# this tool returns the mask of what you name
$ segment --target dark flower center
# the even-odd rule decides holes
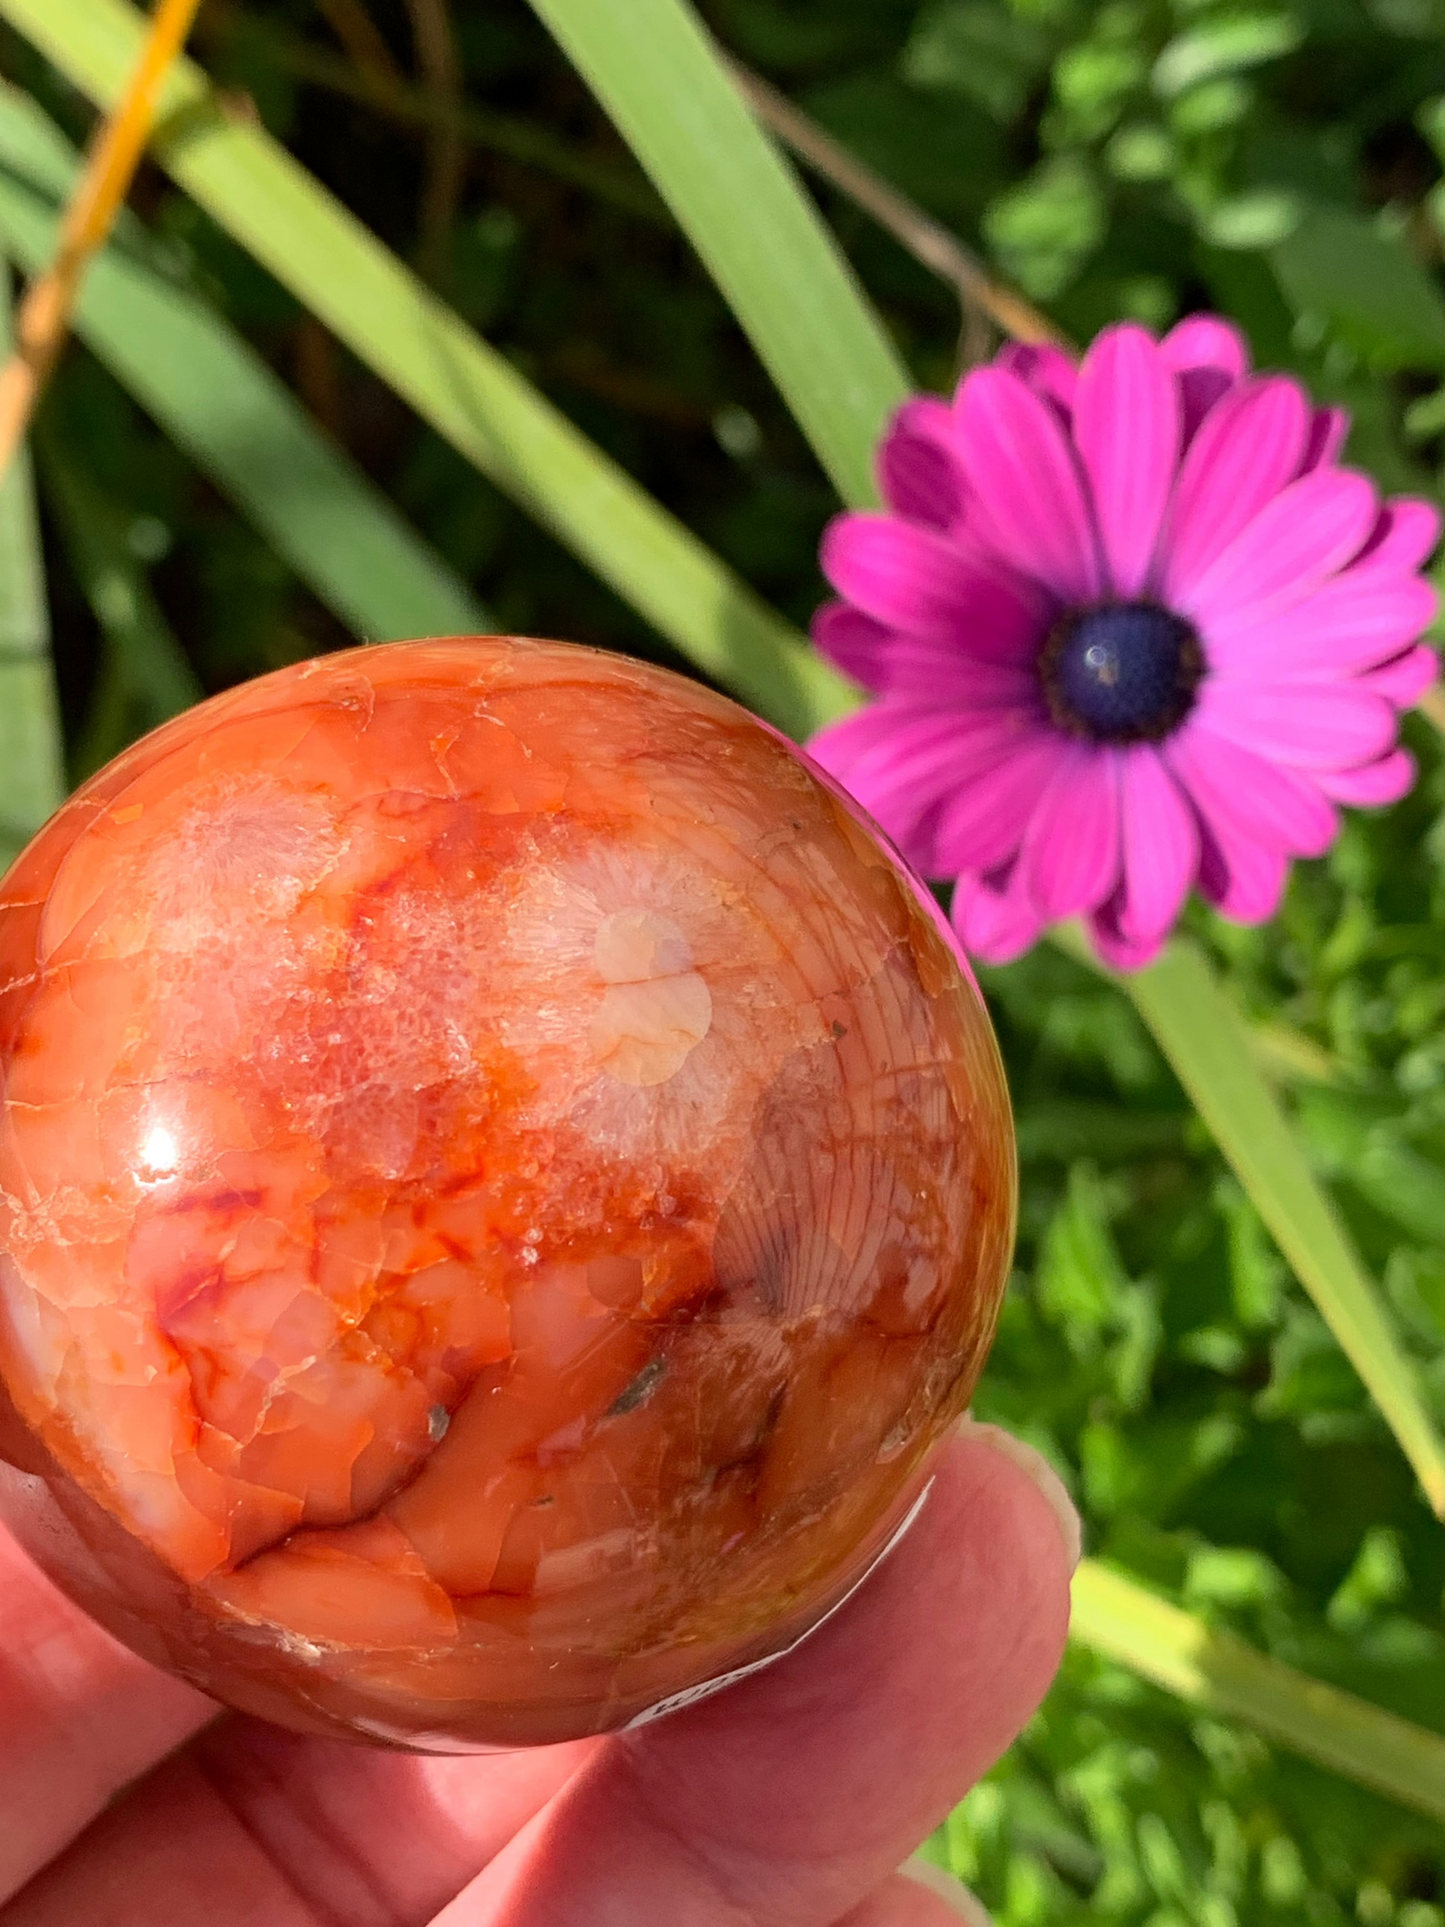
[[[1123,743],[1162,740],[1182,722],[1191,709],[1205,666],[1198,636],[1186,619],[1148,601],[1104,603],[1064,616],[1051,633],[1038,660],[1042,688],[1053,722],[1068,733],[1093,741]]]

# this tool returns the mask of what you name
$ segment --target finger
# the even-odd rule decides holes
[[[723,1695],[605,1744],[590,1764],[439,1918],[438,1927],[628,1927],[637,1920],[686,1921],[689,1927],[733,1927],[741,1919],[777,1927],[825,1927],[872,1894],[1016,1735],[1046,1691],[1063,1648],[1077,1527],[1067,1537],[1056,1504],[1026,1449],[978,1426],[956,1438],[939,1458],[935,1488],[915,1527],[866,1587],[795,1653]]]
[[[121,1788],[182,1742],[217,1711],[212,1702],[129,1653],[62,1596],[0,1526],[0,1810],[0,1901],[20,1887],[87,1824]]]
[[[197,1750],[206,1779],[247,1835],[324,1918],[327,1902],[350,1927],[391,1927],[392,1923],[429,1921],[573,1776],[600,1744],[595,1739],[491,1756],[419,1758],[294,1736],[249,1719],[205,1737]]]
[[[988,1916],[976,1898],[958,1882],[938,1868],[920,1862],[903,1868],[843,1918],[835,1927],[957,1927],[961,1920],[970,1927],[990,1927]]]
[[[98,1820],[74,1846],[0,1913],[0,1927],[67,1927],[100,1919],[109,1927],[303,1927],[421,1927],[547,1802],[597,1742],[474,1758],[425,1759],[296,1736],[247,1718],[222,1723],[156,1772]]]

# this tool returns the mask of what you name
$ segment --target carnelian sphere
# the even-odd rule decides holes
[[[59,1582],[127,1643],[234,1705],[300,1728],[444,1750],[546,1741],[605,1730],[788,1646],[867,1571],[922,1487],[928,1451],[964,1407],[991,1334],[1011,1249],[1015,1162],[1005,1086],[988,1021],[929,901],[840,794],[777,735],[730,702],[654,667],[566,645],[487,638],[399,644],[300,664],[218,697],[151,735],[86,784],[26,849],[0,890],[0,1510]]]

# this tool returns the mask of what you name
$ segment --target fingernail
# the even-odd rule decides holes
[[[898,1870],[901,1875],[930,1890],[971,1927],[991,1927],[990,1917],[975,1895],[947,1871],[921,1856],[913,1856]]]
[[[1031,1479],[1052,1508],[1058,1521],[1069,1557],[1071,1572],[1076,1569],[1082,1556],[1082,1529],[1079,1515],[1062,1481],[1053,1467],[1041,1453],[1018,1437],[995,1425],[980,1423],[965,1415],[961,1428],[969,1437],[981,1440],[1007,1458]]]

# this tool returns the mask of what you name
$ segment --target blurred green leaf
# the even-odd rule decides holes
[[[7,864],[62,800],[65,793],[58,714],[50,656],[43,561],[29,449],[22,445],[0,482],[0,864]],[[0,359],[9,352],[11,301],[9,271],[0,263]]]
[[[1380,1212],[1419,1242],[1445,1250],[1445,1169],[1402,1140],[1397,1128],[1373,1121],[1357,1099],[1325,1091],[1302,1091],[1299,1102],[1301,1123],[1308,1143],[1332,1177],[1350,1186]]]
[[[1144,182],[1166,180],[1173,172],[1177,162],[1177,151],[1168,133],[1161,127],[1149,123],[1122,127],[1109,144],[1106,157],[1110,170],[1121,180]]]
[[[1301,212],[1297,199],[1288,192],[1273,188],[1260,188],[1219,201],[1200,218],[1200,230],[1204,238],[1217,247],[1236,249],[1262,249],[1282,243],[1299,225]]]
[[[872,452],[890,414],[906,397],[909,383],[899,358],[789,166],[754,119],[687,0],[531,0],[535,8],[611,115],[709,269],[844,500],[858,507],[877,502]]]
[[[1331,1625],[1345,1631],[1355,1630],[1367,1622],[1381,1605],[1396,1602],[1408,1593],[1408,1578],[1403,1559],[1399,1533],[1377,1526],[1366,1533],[1352,1566],[1328,1603],[1325,1613]]]
[[[797,734],[850,704],[849,688],[785,623],[426,288],[258,126],[229,114],[193,63],[180,61],[168,76],[153,146],[183,188],[465,456],[553,532],[698,665]],[[0,12],[99,105],[115,99],[139,52],[145,20],[124,0],[0,0]]]
[[[979,0],[944,0],[923,10],[905,47],[900,65],[904,77],[918,86],[948,91],[975,103],[1000,122],[1008,122],[1021,110],[1033,85],[1046,68],[1050,49],[1048,36],[1026,14]]]
[[[1175,37],[1158,57],[1153,74],[1154,86],[1163,97],[1172,98],[1201,83],[1258,66],[1295,50],[1303,37],[1301,26],[1290,15],[1279,13],[1225,14],[1192,27]]]
[[[86,278],[74,320],[78,333],[123,384],[354,633],[365,640],[479,631],[487,621],[465,586],[408,526],[350,459],[316,426],[256,353],[206,303],[177,283],[139,223],[127,217]],[[80,157],[38,107],[18,90],[0,85],[0,245],[32,273],[51,257],[59,211],[78,174]]]
[[[1082,1161],[1071,1170],[1067,1194],[1045,1234],[1036,1274],[1036,1288],[1042,1311],[1063,1325],[1070,1348],[1087,1351],[1096,1346],[1101,1333],[1112,1322],[1129,1282],[1109,1229],[1107,1205],[1096,1170]]]
[[[1422,103],[1415,113],[1416,126],[1429,142],[1438,159],[1445,163],[1445,95],[1439,95]]]
[[[1087,42],[1067,50],[1054,65],[1054,93],[1069,116],[1070,127],[1084,138],[1095,139],[1111,130],[1128,96],[1142,83],[1146,72],[1144,57],[1137,45]]]
[[[1078,155],[1065,155],[1042,163],[1033,173],[993,201],[984,219],[984,232],[1003,269],[1036,299],[1048,300],[1066,288],[1100,244],[1106,230],[1106,207],[1090,166]]]
[[[1019,1101],[1015,1108],[1015,1125],[1022,1159],[1056,1158],[1070,1161],[1088,1155],[1100,1158],[1131,1158],[1156,1152],[1182,1152],[1186,1141],[1187,1113],[1182,1110],[1156,1112],[1128,1110],[1117,1105],[1055,1097]]]
[[[1306,209],[1292,231],[1271,249],[1270,261],[1283,292],[1297,315],[1317,317],[1377,368],[1445,369],[1445,300],[1433,278],[1414,260],[1403,240],[1358,215],[1343,210],[1315,207]]]

